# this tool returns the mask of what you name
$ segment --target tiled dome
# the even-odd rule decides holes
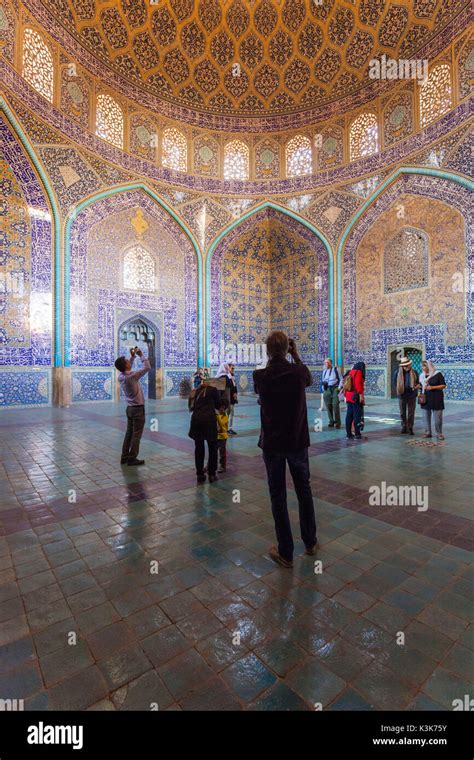
[[[137,100],[146,105],[147,92],[179,107],[217,116],[246,118],[301,113],[357,93],[364,100],[364,87],[370,95],[369,61],[382,55],[395,58],[420,56],[427,44],[442,33],[445,26],[466,4],[466,0],[400,0],[395,4],[377,0],[249,0],[101,0],[41,0],[57,22],[66,28],[86,50],[135,87]]]

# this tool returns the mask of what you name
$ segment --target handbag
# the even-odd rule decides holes
[[[424,405],[426,404],[426,394],[424,393],[420,393],[418,397],[418,403],[423,406]]]

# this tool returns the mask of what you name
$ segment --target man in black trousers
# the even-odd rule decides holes
[[[287,505],[286,476],[286,463],[288,463],[298,500],[300,528],[306,554],[315,555],[317,546],[315,513],[310,481],[308,450],[310,443],[305,390],[312,382],[311,373],[301,361],[294,342],[284,332],[274,331],[267,338],[266,345],[269,358],[266,368],[254,371],[253,376],[255,392],[259,395],[261,410],[261,432],[258,446],[262,448],[267,474],[278,546],[270,547],[269,555],[275,562],[286,568],[292,568],[294,545]],[[286,360],[289,353],[292,361]]]

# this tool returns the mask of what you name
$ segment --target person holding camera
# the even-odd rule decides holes
[[[138,459],[140,442],[145,423],[144,393],[139,379],[152,369],[150,363],[139,348],[135,347],[130,349],[130,360],[122,356],[116,359],[115,366],[119,372],[118,380],[127,403],[126,411],[127,421],[127,427],[122,448],[121,463],[130,466],[136,466],[143,465],[146,461]],[[142,366],[139,370],[133,371],[132,366],[137,355],[142,360]]]
[[[325,369],[322,374],[323,397],[328,413],[328,426],[332,427],[341,428],[341,423],[339,397],[339,387],[341,382],[341,378],[337,367],[333,367],[332,361],[329,357],[324,360]]]
[[[288,462],[298,501],[301,535],[307,555],[315,555],[317,546],[315,510],[310,482],[308,448],[310,444],[305,389],[312,384],[311,372],[301,361],[294,341],[283,332],[275,331],[267,337],[266,346],[269,358],[266,368],[253,371],[254,390],[259,396],[261,415],[261,431],[258,445],[262,449],[267,475],[276,534],[278,545],[270,548],[269,557],[284,568],[292,568],[294,545],[287,505],[286,474],[286,463]],[[291,360],[286,359],[288,353]]]

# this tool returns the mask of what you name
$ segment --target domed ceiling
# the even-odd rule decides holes
[[[133,83],[172,103],[200,112],[246,117],[288,114],[307,110],[356,92],[373,83],[368,74],[368,61],[384,53],[389,57],[413,57],[447,25],[466,4],[465,0],[294,0],[132,0],[41,0],[53,15],[93,54]]]

